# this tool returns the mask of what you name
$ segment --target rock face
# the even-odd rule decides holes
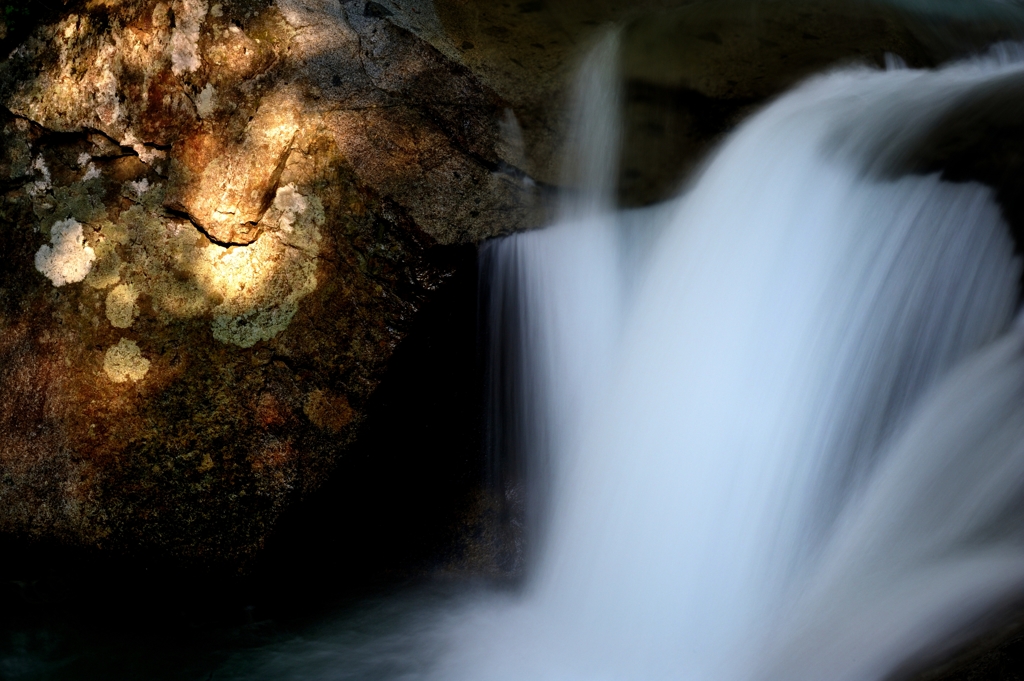
[[[413,317],[452,271],[446,248],[542,223],[551,186],[562,177],[557,154],[566,127],[565,94],[578,51],[609,22],[624,22],[625,134],[620,192],[625,205],[645,204],[670,195],[716,140],[757,105],[815,70],[850,61],[882,65],[888,52],[913,65],[931,65],[971,46],[1014,35],[1019,25],[996,16],[989,25],[948,20],[941,30],[912,15],[872,4],[779,0],[765,13],[753,11],[760,3],[680,0],[517,2],[431,0],[81,0],[38,29],[0,64],[0,254],[0,531],[118,550],[141,549],[201,562],[242,563],[257,551],[283,509],[320,485],[354,437],[378,378]],[[1008,164],[975,163],[977,143],[954,131],[920,153],[912,169],[996,182]],[[1006,128],[1017,126],[1017,108],[1006,108]],[[1009,206],[1020,183],[1002,191]]]
[[[444,248],[537,224],[536,186],[500,155],[506,104],[464,68],[392,21],[374,2],[149,0],[88,1],[38,30],[0,66],[1,133],[0,278],[0,531],[110,549],[151,551],[196,562],[240,564],[257,551],[282,509],[319,485],[353,437],[378,376],[417,310],[451,271]]]

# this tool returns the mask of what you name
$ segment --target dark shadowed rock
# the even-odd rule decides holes
[[[619,198],[624,205],[644,205],[672,196],[717,141],[755,109],[809,75],[844,64],[883,68],[889,55],[913,67],[927,67],[980,51],[995,41],[1019,38],[1024,32],[1021,11],[1002,2],[976,2],[966,11],[955,3],[788,0],[641,0],[634,2],[563,0],[557,2],[503,3],[480,0],[438,0],[436,11],[447,32],[443,39],[431,38],[435,44],[459,53],[461,60],[508,101],[520,126],[526,158],[519,162],[533,177],[557,184],[561,178],[558,153],[566,127],[566,93],[581,50],[610,25],[622,25],[626,111]]]
[[[634,20],[627,32],[624,69],[627,82],[627,127],[620,180],[620,198],[626,205],[644,205],[674,194],[712,146],[755,109],[807,77],[827,69],[848,66],[883,68],[889,63],[925,68],[984,49],[992,42],[1024,33],[1022,15],[1010,12],[986,13],[979,4],[979,14],[968,17],[917,14],[896,8],[895,3],[791,0],[757,3],[742,0],[702,1]]]
[[[999,82],[979,89],[948,113],[903,157],[891,159],[892,172],[941,173],[944,180],[956,182],[978,182],[993,187],[1005,217],[1010,225],[1019,248],[1024,253],[1024,78],[1019,74],[1011,74]]]

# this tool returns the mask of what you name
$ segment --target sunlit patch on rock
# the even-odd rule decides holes
[[[214,247],[204,248],[205,259],[200,261],[196,273],[207,289],[223,300],[214,310],[216,316],[212,325],[214,337],[222,342],[249,348],[261,340],[269,340],[286,328],[298,310],[298,301],[317,288],[316,262],[321,236],[318,227],[324,220],[323,208],[316,197],[307,198],[298,193],[293,184],[278,189],[274,203],[263,219],[264,233],[257,241],[244,248],[221,249]]]
[[[292,88],[285,87],[264,97],[239,142],[225,145],[225,134],[221,130],[196,136],[186,147],[181,157],[173,160],[166,202],[169,207],[186,214],[216,242],[227,245],[247,245],[260,236],[259,222],[281,177],[300,127],[300,95]],[[204,89],[197,98],[196,106],[200,116],[208,116],[214,109],[212,89]]]

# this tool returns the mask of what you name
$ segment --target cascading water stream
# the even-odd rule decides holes
[[[618,140],[615,36],[598,48],[581,80],[574,194],[556,227],[491,242],[483,254],[490,280],[492,334],[521,365],[491,372],[503,382],[491,395],[506,413],[495,443],[528,451],[527,471],[545,520],[522,592],[473,596],[453,608],[416,608],[401,631],[357,642],[355,625],[270,657],[260,676],[282,678],[420,678],[441,681],[881,681],[908,664],[944,650],[983,616],[1024,591],[1024,330],[1012,327],[1022,269],[990,188],[896,173],[899,163],[951,109],[982,94],[1024,80],[1024,61],[1005,45],[986,57],[932,71],[845,69],[815,78],[779,99],[735,131],[678,199],[654,208],[616,213],[610,200]]]
[[[668,206],[624,217],[577,198],[560,226],[495,242],[487,255],[519,293],[526,394],[543,403],[544,421],[529,441],[543,444],[552,461],[547,537],[525,594],[509,602],[480,604],[448,625],[452,650],[437,669],[437,679],[881,679],[912,657],[926,654],[1024,584],[1024,529],[1012,513],[1024,487],[1024,358],[1018,333],[996,342],[1012,319],[1021,269],[989,188],[886,173],[951,108],[990,88],[1024,78],[1024,66],[1005,49],[999,54],[935,71],[851,69],[816,78],[771,105],[733,135],[684,194]],[[614,112],[589,105],[590,158],[612,162]],[[610,73],[613,38],[602,47],[582,80],[591,89],[615,82],[593,74],[595,62]],[[645,258],[634,254],[643,230],[657,234]],[[589,91],[582,102],[615,101],[614,94]]]

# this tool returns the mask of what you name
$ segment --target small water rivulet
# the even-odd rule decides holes
[[[678,199],[653,209],[618,214],[609,206],[617,140],[614,35],[594,53],[581,78],[579,137],[573,159],[581,186],[556,226],[491,243],[486,253],[495,298],[514,319],[518,387],[505,402],[518,411],[519,442],[529,444],[536,504],[544,510],[526,584],[518,593],[473,595],[420,608],[390,635],[357,644],[327,628],[319,640],[277,650],[242,674],[283,678],[423,678],[449,681],[800,680],[868,681],[884,679],[908,663],[937,654],[1024,586],[1024,328],[1013,325],[1022,268],[990,188],[891,172],[946,112],[982,92],[1024,80],[1024,63],[1013,46],[1000,46],[984,57],[931,71],[854,68],[821,75],[776,101],[733,133]]]

